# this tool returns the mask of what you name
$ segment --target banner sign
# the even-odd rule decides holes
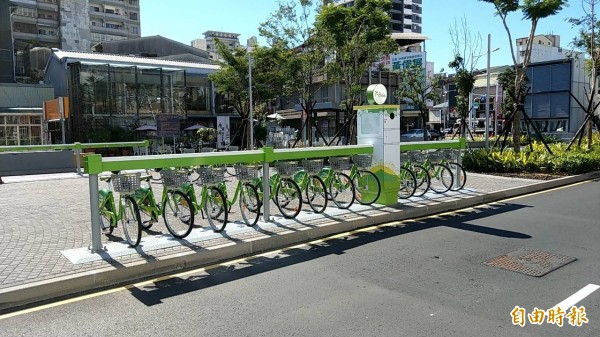
[[[230,144],[230,116],[217,116],[217,149],[227,149]]]
[[[402,53],[389,54],[384,56],[380,58],[380,60],[373,65],[373,68],[376,69],[381,65],[386,71],[394,70],[398,70],[408,68],[412,66],[420,66],[425,68],[425,52],[400,52]]]

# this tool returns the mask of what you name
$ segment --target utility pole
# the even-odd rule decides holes
[[[491,52],[490,48],[491,40],[491,34],[488,34],[487,41],[487,59],[486,82],[486,87],[485,110],[485,147],[486,151],[489,151],[489,103],[488,105],[489,100],[490,78],[490,56]]]

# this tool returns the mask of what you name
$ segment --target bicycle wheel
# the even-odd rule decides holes
[[[398,196],[403,199],[407,199],[414,195],[416,190],[417,182],[415,175],[412,171],[406,168],[402,167],[401,166],[399,174],[400,185],[399,189]]]
[[[284,217],[288,219],[295,218],[299,213],[302,207],[302,197],[300,189],[298,185],[292,180],[288,178],[281,178],[278,186],[275,192],[275,196],[276,204],[281,213]]]
[[[419,197],[424,195],[430,188],[430,177],[428,172],[423,166],[419,165],[414,165],[413,170],[417,183],[415,192],[413,196]]]
[[[111,216],[101,211],[100,212],[100,224],[102,231],[103,234],[107,235],[107,236],[112,234],[114,230],[114,224]]]
[[[376,175],[372,172],[365,170],[358,170],[355,177],[353,181],[356,193],[356,200],[361,204],[366,205],[370,205],[374,203],[379,197],[381,193],[381,185],[379,180]]]
[[[136,247],[139,245],[141,238],[141,220],[138,206],[134,199],[131,196],[127,195],[123,198],[124,203],[123,212],[121,216],[121,225],[127,241],[131,247]]]
[[[464,169],[460,164],[452,162],[447,163],[447,164],[450,169],[456,180],[452,186],[451,189],[453,191],[457,191],[463,189],[466,183],[467,179],[466,171]]]
[[[305,192],[307,199],[308,204],[315,213],[322,213],[325,209],[327,205],[327,191],[326,186],[324,182],[319,176],[315,175],[310,175],[308,178],[308,182],[306,186]]]
[[[222,192],[215,186],[207,188],[206,199],[204,202],[204,212],[210,225],[213,229],[214,232],[220,232],[224,230],[227,223],[228,214],[227,209],[226,200]]]
[[[449,167],[445,165],[441,164],[432,164],[429,168],[428,172],[429,172],[431,180],[430,183],[430,187],[434,192],[439,194],[448,192],[452,186],[454,178],[452,173]]]
[[[256,190],[250,183],[244,183],[241,187],[239,203],[240,211],[243,219],[247,226],[254,226],[258,221],[260,213],[260,204],[258,192]]]
[[[189,198],[185,194],[180,191],[176,191],[168,190],[163,201],[163,218],[167,229],[172,236],[179,239],[185,238],[191,232],[194,221],[194,213],[193,206]]]
[[[335,172],[333,177],[330,183],[329,189],[329,193],[333,201],[339,209],[346,209],[350,207],[353,203],[355,199],[355,188],[353,183],[349,176],[344,173],[339,172]]]

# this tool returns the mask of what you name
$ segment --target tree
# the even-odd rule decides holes
[[[324,61],[327,55],[323,41],[316,30],[312,21],[313,14],[318,11],[320,1],[304,0],[290,0],[286,2],[280,2],[278,10],[274,12],[268,20],[262,23],[259,29],[260,35],[266,38],[271,46],[279,45],[286,51],[287,59],[287,69],[286,84],[293,94],[300,94],[300,104],[307,117],[302,126],[303,130],[307,127],[310,131],[310,126],[316,127],[318,132],[324,137],[312,113],[316,102],[315,95],[325,83],[323,79],[325,70]],[[308,144],[312,146],[312,132],[308,132]],[[302,133],[301,129],[298,138]]]
[[[398,70],[397,72],[400,84],[396,94],[400,99],[409,99],[419,112],[419,116],[423,126],[427,123],[429,115],[429,109],[427,105],[427,100],[434,100],[440,96],[441,82],[441,75],[437,75],[430,79],[427,78],[426,70],[420,65],[411,65],[411,66]],[[427,140],[427,134],[425,131],[424,134],[425,140]]]
[[[208,77],[214,82],[218,92],[229,95],[233,110],[239,113],[242,120],[242,127],[237,130],[235,136],[241,132],[242,136],[242,148],[250,148],[248,122],[250,109],[249,98],[248,64],[249,60],[248,53],[243,47],[231,50],[217,39],[216,44],[218,52],[224,59],[219,70]],[[256,107],[258,102],[272,100],[286,92],[286,53],[277,45],[269,48],[257,46],[250,53],[252,64],[252,94],[253,106]],[[257,115],[252,117],[260,118],[260,114],[264,114],[264,111],[256,111]],[[245,147],[243,141],[246,141]]]
[[[331,54],[332,60],[326,64],[328,78],[333,81],[342,81],[344,85],[343,91],[345,96],[342,105],[348,119],[346,123],[349,143],[355,143],[356,133],[356,114],[353,107],[359,104],[362,92],[361,80],[369,68],[381,55],[391,53],[397,48],[390,36],[390,18],[387,13],[392,5],[390,0],[356,0],[350,7],[334,5],[331,1],[326,1],[316,19],[316,28]]]
[[[592,124],[595,123],[600,130],[600,120],[599,116],[595,114],[599,103],[594,102],[595,94],[597,87],[598,70],[600,66],[600,51],[597,47],[600,43],[600,34],[596,34],[596,28],[600,28],[600,22],[595,20],[595,5],[600,1],[596,0],[582,0],[582,6],[587,3],[591,8],[589,13],[584,6],[585,15],[580,18],[571,18],[567,21],[574,27],[579,27],[579,35],[570,43],[574,48],[586,54],[589,58],[587,65],[591,80],[591,87],[589,93],[586,89],[587,103],[585,107],[571,92],[570,95],[585,112],[586,116],[584,122],[581,127],[574,136],[567,148],[569,150],[577,139],[580,146],[585,133],[587,133],[587,146],[589,150],[592,145]]]
[[[461,26],[459,27],[456,21],[449,30],[453,45],[454,59],[449,63],[449,67],[455,70],[455,74],[454,78],[457,92],[456,99],[456,108],[460,118],[459,130],[455,131],[461,135],[459,136],[465,139],[467,131],[473,138],[467,122],[471,109],[470,97],[474,88],[475,78],[474,72],[476,64],[481,56],[481,35],[472,33],[468,27],[467,20],[463,17],[461,21]]]
[[[525,98],[527,93],[523,84],[526,80],[526,74],[527,68],[530,63],[533,39],[539,20],[557,14],[563,7],[568,5],[566,0],[479,0],[493,4],[496,11],[496,15],[500,17],[507,34],[515,71],[513,101],[513,112],[503,132],[507,135],[509,130],[510,125],[512,125],[514,151],[518,153],[520,151],[521,119],[521,114],[525,118],[526,122],[533,127],[538,137],[543,141],[543,138],[534,123],[532,123],[524,110]],[[514,50],[512,35],[507,22],[508,14],[521,10],[524,19],[529,20],[531,24],[529,36],[526,43],[523,61],[519,66]],[[548,152],[552,153],[550,149],[544,141]],[[499,137],[494,145],[499,141]]]

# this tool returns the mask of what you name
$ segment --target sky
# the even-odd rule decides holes
[[[266,21],[277,8],[277,0],[170,0],[166,6],[164,0],[141,0],[141,36],[160,35],[189,45],[193,39],[202,38],[205,31],[212,30],[240,33],[240,44],[245,45],[248,37],[257,36],[260,23]],[[423,0],[423,34],[429,38],[425,44],[428,62],[434,62],[435,72],[439,71],[443,68],[448,71],[448,64],[453,58],[454,48],[449,31],[450,27],[456,23],[461,26],[461,19],[465,19],[472,34],[481,36],[481,56],[475,67],[481,69],[486,68],[487,35],[491,34],[491,50],[499,49],[490,55],[491,67],[512,64],[509,41],[505,30],[499,17],[494,16],[494,10],[491,4],[475,0]],[[570,5],[555,16],[541,20],[535,34],[553,34],[560,35],[561,47],[569,49],[569,44],[577,34],[578,28],[572,28],[566,19],[570,17],[580,17],[584,15],[582,0],[569,0]],[[510,18],[509,25],[513,39],[524,37],[529,35],[530,23],[522,18],[521,13],[513,13]],[[265,42],[259,38],[259,43]]]

